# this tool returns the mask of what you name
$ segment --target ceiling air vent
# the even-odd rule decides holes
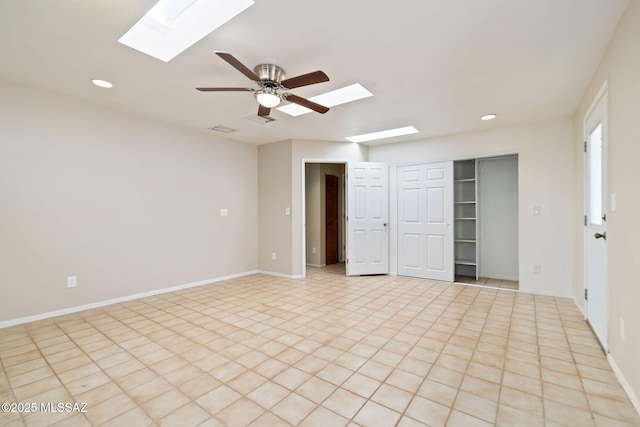
[[[216,126],[210,127],[207,129],[223,133],[229,133],[237,131],[237,129],[230,128],[222,125],[218,125]]]

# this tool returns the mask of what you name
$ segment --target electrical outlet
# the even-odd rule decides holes
[[[77,276],[68,276],[67,279],[67,288],[75,288],[77,285]]]
[[[541,272],[541,266],[538,264],[533,264],[531,270],[533,274],[540,274]]]
[[[272,252],[271,256],[272,260],[276,260],[277,258],[277,257],[275,252]]]
[[[315,247],[313,247],[312,250],[312,254],[316,254],[317,251]]]

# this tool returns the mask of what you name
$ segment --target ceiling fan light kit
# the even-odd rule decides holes
[[[263,117],[269,115],[271,108],[278,106],[284,100],[297,104],[322,114],[328,112],[329,108],[306,99],[287,92],[278,94],[278,90],[285,91],[296,88],[329,81],[329,77],[323,71],[317,71],[287,79],[282,68],[273,64],[258,64],[253,71],[247,67],[229,53],[216,51],[217,55],[258,85],[259,89],[230,87],[219,87],[195,88],[200,91],[252,91],[259,104],[257,115]]]
[[[269,87],[264,87],[263,89],[255,92],[255,96],[258,102],[263,106],[268,108],[272,108],[277,106],[281,103],[282,99],[276,92],[275,88]]]

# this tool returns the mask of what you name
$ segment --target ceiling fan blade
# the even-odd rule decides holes
[[[195,88],[199,91],[219,91],[223,92],[234,91],[255,91],[255,90],[251,88],[233,87],[197,87],[199,88]]]
[[[314,71],[316,72],[309,73],[295,77],[283,80],[280,84],[288,89],[292,89],[300,87],[329,81],[329,77],[322,71]]]
[[[283,94],[286,100],[297,104],[317,112],[323,114],[329,111],[329,108],[306,99],[290,93]]]
[[[215,55],[216,54],[251,80],[259,82],[260,78],[250,69],[243,64],[232,55],[230,53],[218,51],[215,51]]]
[[[261,117],[264,117],[269,115],[271,110],[271,108],[266,107],[260,104],[259,103],[259,107],[257,115]]]

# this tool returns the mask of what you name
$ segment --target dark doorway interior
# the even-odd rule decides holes
[[[332,175],[326,175],[325,182],[325,219],[326,225],[325,229],[326,247],[326,265],[335,264],[339,262],[339,177]]]

